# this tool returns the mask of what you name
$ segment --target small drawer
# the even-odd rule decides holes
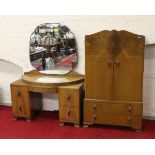
[[[11,86],[12,103],[13,113],[13,115],[16,117],[23,117],[29,115],[30,115],[30,109],[29,100],[29,96],[28,87],[24,86]]]
[[[130,126],[131,125],[133,120],[132,121],[132,116],[130,115],[117,115],[103,114],[102,116],[98,116],[97,114],[97,118],[95,119],[97,119],[97,123],[101,123],[109,125],[119,125]]]
[[[12,89],[13,97],[19,98],[23,98],[28,97],[28,87],[22,86],[17,87],[19,86],[12,86],[11,89]]]
[[[120,115],[127,115],[131,114],[135,115],[140,113],[140,106],[131,104],[116,103],[110,102],[112,103],[104,103],[100,106],[102,106],[101,108],[103,112],[107,114]]]
[[[83,87],[83,83],[81,83],[81,84],[65,86],[63,87],[59,87],[58,91],[59,93],[59,122],[63,123],[68,122],[73,123],[79,126],[80,123],[83,117]]]
[[[72,89],[61,89],[60,87],[59,92],[59,102],[60,106],[68,107],[69,106],[74,107],[78,107],[79,105],[79,91]]]
[[[73,122],[71,121],[76,122],[77,121],[78,123],[79,119],[80,116],[79,115],[79,110],[75,108],[60,107],[59,112],[59,120],[66,120],[66,122]]]
[[[130,114],[135,115],[139,115],[142,111],[142,104],[136,103],[131,103],[133,102],[129,103],[116,102],[114,101],[115,102],[104,101],[100,102],[99,100],[99,102],[95,101],[90,101],[92,102],[87,101],[87,103],[85,103],[92,107],[92,109],[98,111],[98,110],[101,111],[106,114],[122,115],[128,115]]]

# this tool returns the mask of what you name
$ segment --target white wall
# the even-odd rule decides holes
[[[85,61],[84,37],[86,34],[90,34],[106,29],[110,30],[113,29],[122,30],[122,29],[130,31],[134,33],[141,34],[146,36],[146,44],[155,43],[155,38],[154,40],[155,32],[154,28],[155,26],[155,16],[0,16],[0,59],[8,61],[13,63],[22,68],[23,72],[32,70],[33,68],[29,61],[29,39],[32,32],[34,31],[35,27],[43,23],[55,22],[59,22],[68,26],[75,35],[77,42],[78,46],[79,58],[79,64],[75,70],[79,72],[84,74]],[[155,97],[154,92],[155,94],[155,55],[154,53],[155,47],[151,46],[153,47],[148,47],[145,51],[145,60],[144,83],[144,116],[155,116],[155,102],[154,104]],[[4,92],[0,97],[1,98],[0,102],[2,102],[5,104],[11,103],[10,97],[9,84],[12,81],[16,78],[17,80],[22,75],[18,73],[21,72],[21,69],[18,70],[14,69],[14,77],[9,76],[9,67],[2,71],[0,67],[0,77],[5,77],[5,81],[3,83],[0,87],[0,90],[3,90]],[[58,109],[57,95],[44,94],[43,103],[44,101],[44,109],[49,110]],[[0,61],[0,65],[3,65],[4,62]]]
[[[10,102],[11,97],[10,90],[10,83],[18,79],[22,74],[23,73],[22,68],[12,63],[8,63],[7,61],[1,60],[0,61],[0,104],[5,104],[10,105],[11,101]]]

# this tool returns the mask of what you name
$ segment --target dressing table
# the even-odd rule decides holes
[[[83,88],[84,76],[72,70],[78,62],[76,43],[74,35],[67,26],[63,25],[59,23],[45,23],[36,27],[30,38],[29,53],[31,65],[36,69],[29,72],[25,72],[21,78],[10,85],[11,89],[12,103],[13,115],[14,119],[23,117],[28,121],[30,121],[35,111],[42,109],[42,93],[58,93],[59,105],[59,122],[61,126],[66,122],[74,123],[75,127],[79,127],[82,116],[83,107],[82,103],[83,103],[84,92]]]
[[[18,80],[10,84],[11,89],[12,105],[13,113],[13,117],[16,121],[17,118],[24,117],[27,121],[31,121],[31,119],[34,113],[34,111],[43,109],[42,108],[42,93],[58,93],[59,97],[59,121],[60,125],[64,125],[65,122],[69,122],[74,123],[75,127],[79,127],[81,118],[80,115],[82,107],[82,102],[84,94],[83,86],[84,76],[76,72],[72,71],[66,74],[62,75],[50,75],[41,73],[36,70],[34,70],[29,72],[25,72],[21,79]]]

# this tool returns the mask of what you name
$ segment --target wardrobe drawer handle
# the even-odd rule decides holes
[[[95,110],[97,106],[95,105],[97,104],[93,104],[93,107]]]
[[[128,120],[130,123],[131,121],[131,117],[129,115]]]
[[[130,112],[132,111],[132,107],[130,105],[128,108],[129,113]]]
[[[96,115],[94,113],[93,117],[96,121]]]

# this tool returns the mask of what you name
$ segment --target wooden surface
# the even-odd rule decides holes
[[[85,90],[86,94],[86,98],[106,99],[108,100],[112,99],[113,79],[112,80],[113,74],[113,66],[112,62],[113,54],[112,52],[107,52],[107,47],[109,38],[111,35],[112,34],[108,32],[110,31],[104,31],[103,33],[101,32],[93,35],[87,36],[86,35],[85,42],[86,59],[85,62],[85,71],[86,73],[85,78],[86,84],[85,82],[86,88]]]
[[[84,98],[83,91],[83,83],[78,84],[69,86],[59,87],[59,121],[60,125],[62,125],[67,122],[72,123],[74,123],[75,127],[79,127],[81,122],[83,110],[83,96]]]
[[[47,87],[52,86],[64,86],[74,84],[81,82],[85,81],[84,80],[84,76],[75,72],[73,72],[73,71],[64,75],[49,75],[41,73],[38,73],[40,72],[34,70],[34,71],[29,72],[24,74],[22,77],[22,78],[24,81],[26,83],[30,85],[37,86],[42,86],[40,87],[49,86]]]
[[[29,95],[28,86],[23,84],[22,85],[18,86],[18,83],[22,84],[21,83],[21,79],[20,81],[16,81],[15,84],[16,85],[11,85],[11,89],[12,103],[13,114],[14,118],[16,118],[20,116],[21,117],[30,117],[31,115],[30,106],[29,99]]]
[[[120,31],[119,33],[121,50],[122,51],[114,52],[114,75],[113,98],[114,100],[133,101],[142,102],[142,92],[143,80],[144,60],[144,49],[145,39],[143,36],[139,36],[135,34],[129,33],[125,33],[124,31]],[[120,64],[115,64],[118,63]]]
[[[85,40],[86,50],[86,63],[85,70],[86,68],[85,84],[85,88],[86,96],[84,106],[84,124],[86,125],[95,123],[104,124],[118,125],[129,126],[136,129],[141,129],[142,110],[139,110],[137,115],[133,115],[129,116],[127,115],[124,107],[124,103],[127,102],[133,105],[138,102],[139,108],[142,109],[142,93],[143,79],[144,57],[144,48],[145,40],[144,36],[134,34],[123,30],[121,31],[111,30],[113,31],[103,31],[90,35],[86,36]],[[98,102],[96,106],[100,107],[93,115],[92,111],[92,100],[99,100],[104,102]],[[134,120],[134,126],[130,120],[130,124],[127,120],[127,117],[132,117],[132,120]],[[119,109],[124,109],[124,114],[121,114],[122,110]],[[116,101],[117,106],[112,105]],[[116,117],[116,111],[119,112]],[[134,105],[133,109],[137,107]],[[105,103],[104,101],[109,101]],[[109,112],[111,114],[106,114]],[[96,121],[93,120],[96,119]]]
[[[42,102],[41,104],[42,98],[42,93],[59,93],[58,90],[60,86],[60,95],[58,95],[63,97],[65,94],[66,96],[65,91],[66,90],[69,91],[71,90],[72,102],[70,110],[74,115],[70,114],[70,122],[72,122],[78,127],[80,123],[81,114],[78,114],[82,111],[80,109],[82,104],[80,94],[81,92],[84,93],[80,90],[83,88],[83,84],[80,83],[84,81],[84,76],[73,71],[65,75],[50,75],[39,73],[39,72],[34,70],[34,71],[29,72],[25,73],[22,77],[23,79],[18,80],[10,84],[11,87],[12,105],[13,114],[14,118],[24,117],[28,120],[30,120],[31,119],[33,114],[31,113],[35,110],[39,110],[42,109]],[[72,106],[74,102],[76,106]],[[60,106],[62,106],[62,99]],[[62,93],[61,90],[64,90]],[[68,109],[65,110],[68,111]]]
[[[127,126],[131,127],[134,129],[139,129],[140,126],[141,128],[141,115],[140,115],[142,112],[142,103],[138,102],[132,102],[105,100],[101,100],[85,99],[84,108],[84,119],[85,117],[84,123],[85,125],[100,124],[112,125]]]
[[[35,93],[29,92],[29,86],[22,81],[21,79],[14,82],[10,85],[11,89],[12,107],[14,120],[15,119],[22,117],[26,118],[27,121],[30,121],[32,117],[32,116],[36,110],[41,110],[42,108],[42,103],[41,94],[37,93]]]

